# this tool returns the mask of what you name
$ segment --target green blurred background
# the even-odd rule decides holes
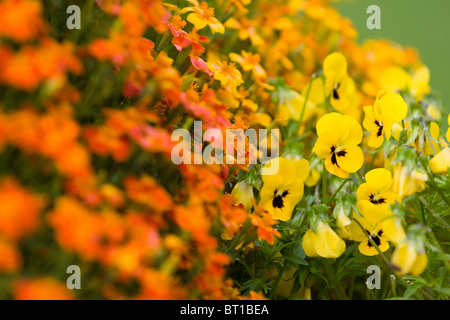
[[[359,33],[358,41],[362,42],[366,39],[388,38],[404,46],[410,46],[417,49],[423,62],[430,70],[431,77],[430,82],[431,87],[440,94],[444,108],[450,112],[450,11],[450,0],[349,0],[341,2],[337,2],[336,6],[342,15],[351,19]],[[379,5],[381,13],[381,30],[369,30],[366,25],[367,18],[371,15],[366,13],[367,8],[372,4]]]

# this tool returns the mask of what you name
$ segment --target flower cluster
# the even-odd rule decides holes
[[[163,0],[84,0],[81,29],[68,30],[58,1],[32,0],[3,0],[0,4],[0,238],[0,299],[189,299],[366,298],[365,271],[370,264],[384,264],[383,277],[399,282],[378,297],[448,298],[448,217],[450,198],[450,131],[438,96],[429,86],[430,73],[416,51],[381,39],[357,43],[357,33],[349,20],[341,16],[329,0],[235,0],[231,1]],[[178,128],[195,135],[184,162],[174,164],[171,155],[177,143],[171,134]],[[236,150],[237,156],[227,154],[227,164],[190,161],[207,148]],[[68,265],[80,266],[84,280],[82,290],[70,291],[65,285]],[[257,146],[242,132],[247,129],[278,129],[280,134],[261,137]],[[202,121],[202,130],[215,130],[209,140],[196,143],[196,121]],[[279,144],[279,156],[261,164],[260,150],[272,153]],[[235,130],[229,141],[216,138],[229,129]],[[268,172],[275,162],[278,172]],[[246,151],[238,151],[241,141]]]

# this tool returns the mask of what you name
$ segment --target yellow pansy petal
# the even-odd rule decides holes
[[[381,74],[380,80],[381,86],[384,90],[394,92],[399,90],[403,90],[409,88],[411,88],[412,84],[412,79],[410,75],[402,68],[396,66],[388,69]]]
[[[408,274],[414,263],[416,259],[417,254],[412,243],[408,242],[405,242],[398,245],[393,253],[391,257],[391,263],[400,269],[398,272],[400,275],[404,275]]]
[[[327,56],[324,61],[323,66],[323,70],[324,74],[327,79],[331,77],[331,78],[339,80],[347,74],[347,61],[345,57],[340,53],[338,51]]]
[[[231,193],[232,196],[238,200],[238,203],[240,203],[244,206],[247,211],[251,210],[251,209],[253,205],[252,199],[253,201],[253,189],[251,185],[248,185],[244,180],[236,184]]]
[[[375,247],[373,246],[372,245],[366,237],[366,240],[361,242],[358,247],[359,250],[363,255],[370,256],[378,255],[379,254]],[[389,243],[380,237],[380,243],[381,244],[377,245],[381,252],[386,252],[389,248]]]
[[[283,198],[285,202],[288,202],[294,206],[300,201],[303,196],[304,190],[304,186],[303,181],[302,181],[297,178],[289,184],[287,184],[283,186],[283,190],[284,190],[288,191],[287,195]]]
[[[357,120],[351,116],[347,115],[344,115],[343,119],[345,124],[349,128],[349,132],[347,136],[341,143],[343,145],[352,144],[357,145],[362,142],[363,135],[363,131],[361,126]]]
[[[423,273],[424,269],[425,270],[428,263],[427,253],[419,253],[417,256],[415,261],[413,265],[410,270],[411,275],[416,276],[417,276]]]
[[[371,132],[375,132],[378,130],[378,126],[375,124],[375,120],[376,121],[380,122],[377,116],[373,110],[373,107],[369,105],[364,107],[363,110],[365,114],[365,117],[363,121],[363,127],[367,130]]]
[[[313,257],[336,258],[340,256],[345,250],[345,243],[334,231],[326,222],[320,221],[317,226],[317,233],[314,233],[312,229],[309,229],[304,236],[302,241],[302,245],[306,255]]]
[[[402,226],[401,222],[398,218],[390,217],[392,218],[387,218],[381,221],[380,225],[384,232],[384,237],[390,241],[394,242],[395,243],[399,243],[406,238],[406,234]]]
[[[450,147],[446,147],[446,148],[442,150],[437,154],[430,160],[429,165],[430,168],[433,173],[447,173],[447,171],[450,166]]]
[[[377,193],[380,193],[386,191],[391,187],[392,183],[392,175],[390,171],[386,169],[382,168],[376,168],[366,173],[365,178],[365,180],[369,183],[377,187]]]
[[[307,178],[309,174],[310,168],[309,161],[305,159],[300,159],[302,160],[297,160],[293,162],[294,166],[296,167],[297,175],[303,181],[305,181]]]
[[[307,256],[312,257],[318,257],[318,255],[315,249],[315,245],[316,237],[314,237],[314,233],[312,229],[309,229],[305,234],[302,240],[302,246],[304,251]]]
[[[388,93],[381,97],[379,102],[380,106],[380,111],[384,118],[389,119],[393,123],[399,122],[405,118],[407,114],[408,108],[407,104],[399,94],[395,93]]]
[[[314,169],[310,171],[310,173],[304,183],[309,187],[315,186],[320,178],[321,173],[317,170]]]
[[[367,145],[372,148],[376,149],[380,147],[383,144],[384,140],[384,136],[382,135],[379,136],[375,133],[371,133],[371,134],[368,141],[367,140]]]
[[[337,157],[336,158],[338,166],[344,170],[352,173],[358,171],[362,167],[364,160],[364,156],[362,150],[358,146],[352,145],[343,146],[340,151],[336,153]]]
[[[334,146],[338,145],[338,142],[336,138],[330,132],[329,134],[325,134],[321,136],[319,136],[314,146],[314,151],[317,155],[318,157],[323,159],[326,158],[331,155],[331,148],[334,144]]]
[[[370,199],[370,195],[378,194],[377,193],[377,188],[373,184],[366,182],[367,183],[362,183],[358,188],[356,193],[357,197],[357,201],[359,202],[363,200],[369,201]]]
[[[328,172],[332,174],[341,178],[346,178],[349,176],[349,172],[344,170],[340,167],[337,165],[332,163],[331,158],[332,157],[329,157],[324,160],[324,162],[325,166]]]
[[[320,136],[328,135],[330,131],[335,138],[339,141],[344,141],[348,137],[350,128],[345,125],[346,121],[343,115],[334,112],[323,115],[317,122],[316,127],[317,135]]]

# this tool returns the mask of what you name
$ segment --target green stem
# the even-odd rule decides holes
[[[284,263],[280,268],[277,276],[272,287],[269,297],[269,299],[273,299],[274,296],[278,285],[284,272],[285,268]]]
[[[437,192],[448,206],[450,206],[450,201],[445,195],[442,191],[434,182],[433,176],[423,161],[423,160],[420,155],[418,157],[421,164],[427,175],[429,180],[428,182]]]
[[[424,118],[422,117],[421,117],[424,128],[425,133],[428,140],[430,144],[433,154],[436,155],[436,151],[433,144],[433,140],[430,134]]]
[[[335,275],[333,271],[327,261],[323,260],[322,263],[325,272],[327,277],[332,283],[334,292],[335,292],[339,300],[348,300],[348,298],[345,292],[341,286],[337,283]],[[327,259],[325,258],[324,258],[322,259]]]
[[[450,233],[450,225],[438,215],[434,213],[434,211],[429,207],[429,203],[422,197],[420,196],[419,198],[422,202],[427,208],[427,210],[431,213],[433,217],[439,221],[445,229],[447,229]]]
[[[307,91],[305,97],[304,103],[303,104],[301,113],[300,118],[298,124],[300,127],[304,116],[304,114],[309,97],[313,81],[314,80],[316,76],[314,75],[313,75],[308,86]]]
[[[326,201],[326,205],[329,205],[334,199],[337,194],[343,187],[348,181],[353,181],[351,180],[355,181],[354,180],[353,178],[348,178],[344,180],[338,188],[333,194],[330,199],[328,199],[327,203]]]

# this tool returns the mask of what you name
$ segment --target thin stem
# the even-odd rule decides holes
[[[338,297],[339,300],[348,300],[348,298],[345,292],[339,284],[337,283],[336,278],[334,273],[331,269],[329,263],[324,260],[323,259],[322,263],[325,272],[328,279],[330,279],[333,285],[334,292],[335,292]]]
[[[421,118],[424,128],[425,133],[428,140],[430,144],[433,154],[436,155],[436,151],[433,144],[433,140],[427,126],[424,118],[422,116]]]
[[[338,188],[333,194],[330,199],[329,198],[326,204],[329,205],[334,199],[338,192],[342,189],[346,182],[353,180],[354,182],[354,179],[352,178],[348,178],[344,180]]]
[[[428,170],[423,161],[423,160],[420,155],[418,157],[420,162],[428,177],[430,181],[428,182],[432,187],[436,189],[437,192],[448,206],[450,206],[450,201],[445,195],[439,187],[434,183],[433,176]]]
[[[450,231],[450,225],[438,215],[437,216],[431,208],[429,208],[429,204],[421,195],[419,198],[423,204],[427,207],[427,209],[432,215],[437,220],[441,223],[443,227]]]
[[[304,104],[303,102],[302,110],[298,124],[299,124],[300,127],[304,116],[304,114],[309,97],[313,81],[316,77],[317,76],[313,75],[308,86],[307,91],[305,97]]]
[[[284,272],[285,268],[284,263],[280,268],[277,276],[272,287],[269,297],[269,299],[273,299],[276,290],[280,280]]]

